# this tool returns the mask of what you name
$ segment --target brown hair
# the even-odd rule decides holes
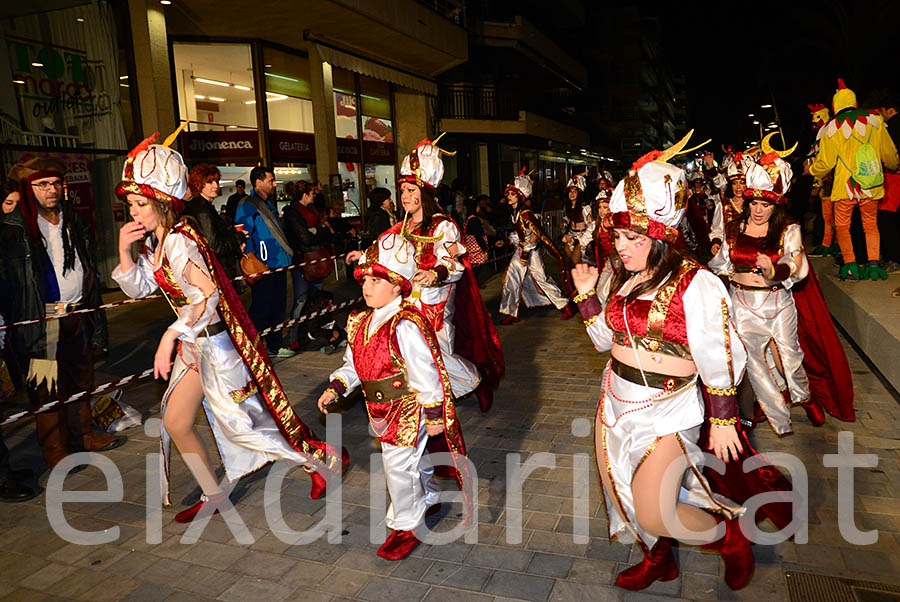
[[[188,176],[188,185],[192,195],[195,196],[199,195],[205,185],[220,178],[221,174],[217,167],[211,164],[202,163],[194,166],[191,170]]]
[[[784,205],[774,204],[774,209],[768,221],[768,229],[762,244],[764,249],[773,250],[779,249],[781,242],[781,237],[785,228],[789,223],[789,217],[786,209]],[[738,219],[730,223],[731,227],[737,230],[730,230],[734,234],[743,233],[749,220],[750,206],[752,202],[769,202],[756,199],[749,200],[745,198],[741,214]]]

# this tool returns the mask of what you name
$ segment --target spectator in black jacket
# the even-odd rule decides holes
[[[237,209],[241,201],[248,196],[245,191],[246,185],[245,181],[239,178],[235,183],[236,192],[228,197],[225,207],[225,219],[228,226],[233,226],[235,223],[235,217]]]
[[[367,208],[365,220],[365,230],[363,242],[363,248],[367,248],[373,242],[383,233],[396,223],[396,218],[394,214],[394,204],[392,199],[390,190],[382,187],[376,187],[368,194],[369,204]]]
[[[192,219],[202,235],[206,238],[212,250],[230,278],[234,279],[239,273],[240,247],[241,241],[214,207],[213,200],[219,196],[220,188],[219,182],[220,173],[216,166],[208,164],[198,164],[191,169],[188,178],[188,185],[193,198],[185,203],[185,207],[181,215]]]
[[[294,252],[294,263],[301,263],[306,253],[321,249],[323,245],[333,245],[333,231],[321,219],[314,205],[315,189],[309,181],[286,182],[284,189],[290,203],[283,211],[283,223],[285,235]],[[293,284],[293,304],[291,314],[292,319],[300,317],[308,296],[322,287],[323,279],[310,281],[302,269],[297,268],[290,271]],[[288,328],[286,345],[292,350],[299,351],[299,324]]]

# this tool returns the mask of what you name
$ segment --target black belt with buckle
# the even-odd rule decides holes
[[[756,291],[776,291],[783,288],[783,284],[779,284],[763,286],[748,285],[732,280],[731,283],[734,286],[743,290]]]
[[[616,375],[632,383],[643,386],[670,391],[673,391],[691,383],[696,379],[696,375],[686,376],[672,376],[653,372],[643,371],[643,377],[640,370],[625,364],[615,358],[611,358],[611,368]]]
[[[220,320],[220,321],[214,324],[208,326],[198,337],[211,337],[216,335],[227,330],[227,327],[224,320]]]

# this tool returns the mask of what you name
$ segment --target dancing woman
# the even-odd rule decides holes
[[[746,179],[745,202],[740,216],[726,227],[725,243],[710,263],[710,269],[730,280],[738,334],[748,350],[748,376],[758,403],[773,430],[780,436],[792,432],[790,408],[792,404],[802,404],[812,424],[819,426],[825,422],[823,407],[842,420],[854,420],[852,388],[836,381],[851,382],[845,356],[821,297],[817,281],[803,282],[812,272],[804,249],[800,224],[790,223],[785,205],[792,174],[791,166],[783,159],[794,150],[775,151],[768,145],[768,136],[762,143],[764,152],[758,162],[747,156],[742,159]],[[803,323],[795,302],[795,291],[802,290],[802,307],[811,309],[804,312],[818,324],[806,329],[798,328]],[[804,367],[806,350],[810,352],[817,385],[815,395],[811,396],[810,380]]]
[[[599,352],[611,351],[611,359],[603,374],[603,390],[596,418],[596,449],[612,540],[627,529],[645,552],[643,561],[617,575],[616,585],[638,591],[658,580],[670,581],[678,576],[671,538],[719,551],[725,563],[725,582],[734,590],[748,584],[755,563],[749,541],[741,532],[737,519],[745,510],[731,500],[713,493],[701,472],[703,453],[697,443],[704,418],[711,423],[709,446],[721,460],[736,459],[743,450],[735,426],[737,419],[736,389],[747,357],[730,318],[731,301],[721,281],[673,247],[686,206],[685,173],[667,162],[685,146],[688,136],[667,151],[654,151],[640,159],[617,186],[610,203],[616,251],[610,259],[613,273],[605,312],[597,295],[598,269],[581,264],[573,270],[579,308],[587,326],[587,332]],[[711,401],[709,415],[705,416],[698,377],[703,381]]]
[[[169,478],[170,441],[174,441],[203,492],[199,503],[175,516],[177,522],[190,522],[206,502],[216,505],[228,495],[218,484],[204,446],[194,428],[194,420],[201,403],[207,416],[228,481],[234,481],[280,458],[305,466],[313,479],[311,498],[324,496],[326,481],[315,469],[338,470],[347,466],[350,457],[333,453],[296,415],[275,374],[266,351],[228,279],[205,239],[188,222],[175,222],[186,190],[186,169],[181,156],[167,147],[174,135],[163,145],[150,144],[155,137],[149,138],[129,153],[116,195],[128,205],[133,221],[122,226],[119,237],[120,262],[111,275],[129,297],[142,299],[160,287],[177,316],[160,341],[154,360],[154,376],[170,380],[162,401],[162,487],[165,505],[170,507]],[[131,252],[132,244],[150,235],[135,263]],[[178,352],[170,374],[170,362],[174,350]]]
[[[450,217],[441,214],[435,198],[435,193],[443,178],[444,168],[441,156],[444,151],[436,146],[439,138],[434,141],[423,140],[402,161],[398,183],[405,217],[382,234],[398,234],[413,243],[415,250],[416,271],[413,279],[412,301],[427,317],[437,336],[444,364],[449,375],[454,397],[460,398],[474,391],[482,411],[486,412],[492,406],[493,394],[506,371],[499,339],[483,301],[457,225]],[[347,255],[347,262],[358,260],[362,254],[356,250]]]

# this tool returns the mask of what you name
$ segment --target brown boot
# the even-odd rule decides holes
[[[69,415],[69,426],[72,433],[72,449],[78,447],[86,451],[108,451],[119,447],[124,443],[124,439],[111,434],[97,433],[92,432],[90,407],[88,401],[74,403],[74,407],[68,407]]]
[[[38,440],[42,448],[44,459],[51,470],[64,458],[69,454],[67,443],[67,430],[61,420],[61,411],[57,410],[35,414]]]

